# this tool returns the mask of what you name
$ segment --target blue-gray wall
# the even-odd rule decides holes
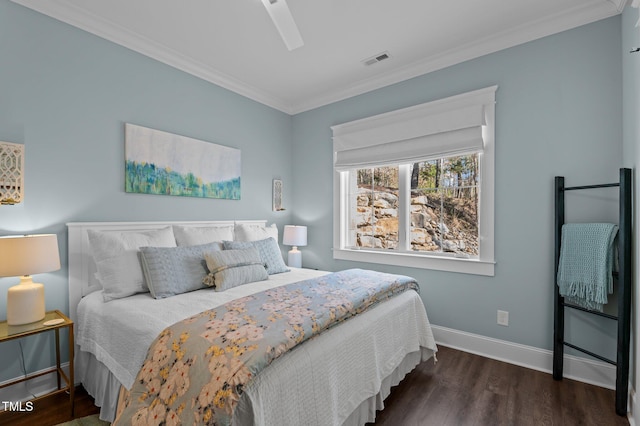
[[[614,181],[622,164],[622,70],[620,17],[611,18],[484,57],[292,117],[249,100],[133,52],[9,2],[0,0],[0,140],[26,144],[26,200],[18,206],[0,208],[0,234],[27,232],[56,232],[59,237],[63,270],[35,277],[46,283],[47,309],[67,310],[66,221],[175,220],[262,218],[283,225],[288,222],[309,225],[309,246],[303,249],[305,266],[334,270],[357,266],[410,274],[419,279],[429,315],[433,324],[541,348],[551,348],[553,260],[553,175],[564,175],[573,183]],[[332,183],[331,125],[493,85],[498,84],[496,118],[496,276],[488,277],[333,261],[331,257]],[[242,149],[242,201],[210,200],[127,194],[123,191],[124,123],[129,122]],[[574,199],[568,215],[577,220],[616,220],[615,194],[603,193]],[[24,344],[29,372],[52,364],[47,339],[32,339]],[[611,351],[610,329],[600,323],[594,332],[581,332],[584,320],[570,319],[571,333],[587,335],[592,349]],[[0,381],[20,375],[17,342],[0,346]],[[271,180],[276,176],[284,179],[286,213],[271,212]],[[0,279],[0,318],[5,317],[5,292],[17,279]],[[510,327],[496,326],[496,309],[510,311]]]
[[[5,0],[0,0],[0,141],[25,144],[25,196],[23,204],[0,207],[0,234],[47,232],[58,233],[63,270],[36,276],[37,280],[45,283],[46,308],[68,312],[66,223],[72,221],[116,221],[266,219],[281,226],[289,222],[291,198],[291,117],[124,48]],[[237,148],[242,151],[242,200],[236,201],[129,194],[124,192],[124,126],[128,122]],[[20,375],[18,345],[16,341],[0,344],[0,381]],[[25,347],[27,370],[32,371],[52,365],[47,343],[33,338]],[[272,213],[271,190],[273,177],[283,178],[285,212]],[[0,318],[5,319],[6,289],[16,283],[18,278],[0,278]]]
[[[640,180],[638,176],[638,167],[640,163],[640,52],[630,53],[634,48],[640,48],[640,28],[634,26],[639,19],[639,9],[627,7],[624,11],[622,17],[622,38],[623,90],[623,149],[624,167],[634,168],[635,180],[635,197],[633,226],[635,231],[634,246],[635,283],[640,282],[640,271],[638,259],[640,259],[639,245],[640,237],[640,213],[637,208],[640,195]],[[632,342],[632,351],[635,355],[634,359],[631,383],[636,392],[640,385],[640,376],[637,369],[640,364],[640,356],[638,348],[638,339],[634,338]],[[640,292],[634,291],[634,306],[640,306]],[[636,424],[640,424],[640,414],[636,408],[632,413]],[[638,331],[639,319],[636,308],[635,312],[633,329]]]
[[[359,96],[294,116],[293,126],[294,156],[294,222],[309,224],[309,246],[303,250],[306,265],[326,269],[364,267],[413,275],[419,280],[430,321],[436,325],[545,349],[552,348],[553,310],[553,183],[555,175],[565,175],[569,184],[616,182],[622,161],[621,44],[620,17],[614,17],[473,60]],[[489,277],[332,260],[332,166],[331,126],[337,124],[485,87],[498,84],[496,109],[495,276]],[[568,220],[617,221],[617,195],[616,191],[586,194],[568,199]],[[615,358],[615,345],[607,334],[615,329],[599,323],[594,331],[585,332],[585,346]],[[579,330],[593,319],[568,318],[568,337],[584,333]],[[497,309],[510,311],[510,327],[496,325]]]

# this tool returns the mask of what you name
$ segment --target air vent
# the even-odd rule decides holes
[[[362,60],[362,63],[367,66],[369,66],[377,63],[390,58],[390,54],[387,51],[380,53],[372,57]]]

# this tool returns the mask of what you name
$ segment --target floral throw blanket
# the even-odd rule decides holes
[[[124,405],[113,425],[228,425],[244,388],[257,374],[274,360],[302,342],[382,301],[409,289],[419,291],[418,284],[410,277],[356,269],[351,269],[275,288],[238,299],[181,321],[165,329],[151,345],[144,363],[124,401]]]

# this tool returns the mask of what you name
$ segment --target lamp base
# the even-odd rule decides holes
[[[42,320],[45,316],[45,308],[44,287],[42,284],[33,282],[31,276],[24,276],[20,278],[20,284],[8,288],[7,299],[7,321],[8,325],[21,325],[36,322]]]
[[[302,268],[302,253],[298,250],[296,246],[294,246],[288,253],[288,260],[287,265],[290,267]]]

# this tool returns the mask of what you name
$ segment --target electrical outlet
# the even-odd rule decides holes
[[[509,326],[509,312],[507,311],[498,310],[497,313],[497,324],[505,326]]]

